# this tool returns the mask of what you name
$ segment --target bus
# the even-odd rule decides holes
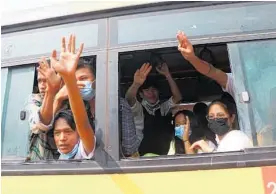
[[[96,3],[75,1],[16,13],[13,17],[4,17],[1,29],[1,150],[1,181],[3,194],[28,193],[99,193],[126,194],[183,193],[199,194],[203,193],[244,194],[276,194],[276,77],[276,2],[156,2],[152,3],[144,1],[138,2]],[[199,154],[195,155],[171,155],[151,157],[125,158],[120,155],[120,128],[119,97],[124,97],[126,90],[132,82],[134,72],[143,62],[148,61],[152,63],[161,58],[166,61],[174,78],[182,93],[183,101],[179,107],[191,109],[194,103],[201,101],[208,103],[221,94],[221,88],[213,81],[198,73],[178,52],[176,34],[178,30],[184,30],[194,46],[195,52],[201,58],[211,63],[217,68],[233,75],[235,88],[238,92],[235,97],[239,117],[238,122],[242,129],[252,140],[254,147],[234,152]],[[98,145],[95,154],[95,160],[50,161],[38,161],[34,162],[25,160],[28,149],[28,141],[29,127],[24,108],[28,96],[37,90],[36,65],[41,56],[49,56],[52,49],[59,48],[60,38],[72,33],[78,37],[78,42],[85,42],[85,47],[81,57],[94,63],[96,67],[96,133]],[[163,79],[152,72],[151,76],[161,84],[161,99],[169,98],[169,89]]]

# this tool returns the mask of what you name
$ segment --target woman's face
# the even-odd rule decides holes
[[[231,128],[234,121],[234,117],[236,116],[232,115],[234,116],[230,116],[228,112],[225,110],[226,108],[222,106],[224,105],[218,104],[213,104],[209,109],[208,116],[208,120],[217,119],[222,118],[222,119],[226,118],[227,120],[228,126],[230,126],[230,128]]]
[[[186,119],[184,114],[180,114],[176,116],[175,121],[175,127],[177,127],[181,125],[185,125],[186,123]]]

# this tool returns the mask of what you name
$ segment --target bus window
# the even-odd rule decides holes
[[[27,158],[32,161],[39,160],[45,160],[58,159],[61,154],[57,151],[58,147],[54,138],[55,136],[52,129],[52,123],[45,125],[41,120],[36,118],[35,110],[40,110],[43,105],[43,98],[42,92],[46,89],[40,85],[39,85],[43,78],[42,74],[36,73],[35,82],[34,82],[32,98],[32,102],[28,105],[29,118],[29,126],[31,130],[29,140],[29,147],[28,154]],[[92,81],[96,78],[95,60],[95,56],[91,56],[89,57],[84,57],[80,59],[77,68],[76,73],[76,77],[77,81],[83,84],[88,83],[92,83],[90,87],[95,88],[95,82]],[[61,85],[59,90],[55,96],[55,99],[53,105],[53,111],[57,114],[61,110],[70,109],[70,105],[69,103],[68,96],[65,85]],[[95,121],[95,98],[90,96],[95,94],[95,92],[88,92],[91,90],[84,90],[87,92],[82,92],[82,96],[84,100],[87,114],[90,119],[93,130],[95,125],[91,122]],[[66,122],[70,123],[73,118],[70,111],[65,112],[61,114],[67,114],[67,117],[63,115],[65,118],[70,119]],[[34,105],[33,102],[37,102]],[[85,85],[81,87],[85,87]]]
[[[257,142],[259,146],[270,146],[276,144],[276,125],[275,121],[276,115],[275,116],[276,108],[276,83],[275,79],[276,69],[276,40],[267,40],[263,41],[257,41],[237,43],[229,44],[229,49],[230,57],[237,66],[241,66],[243,70],[244,74],[244,79],[246,80],[247,90],[249,94],[250,99],[249,104],[251,108],[251,118],[252,122],[251,125],[253,131],[256,135],[258,142]],[[236,73],[237,69],[233,66],[234,76]],[[239,89],[240,85],[236,85],[237,89]]]
[[[2,97],[3,103],[1,131],[2,137],[1,142],[2,148],[2,159],[11,160],[25,157],[28,149],[28,137],[29,131],[28,124],[27,120],[23,120],[25,114],[20,111],[24,111],[24,106],[29,96],[32,92],[33,88],[34,68],[33,64],[29,65],[14,67],[8,67],[8,71],[6,75],[6,86],[1,88],[1,93],[5,95]],[[6,69],[2,68],[1,71]]]
[[[223,93],[221,87],[216,82],[197,72],[191,64],[183,58],[178,50],[175,48],[167,48],[147,50],[136,51],[120,53],[119,58],[120,86],[120,96],[125,97],[127,91],[133,82],[135,73],[144,63],[148,62],[153,66],[147,78],[155,83],[158,89],[160,102],[166,102],[172,95],[167,79],[159,73],[156,69],[157,66],[165,62],[167,64],[171,74],[177,85],[181,93],[182,97],[181,103],[172,108],[172,113],[174,114],[181,110],[193,110],[194,103],[201,102],[208,104],[213,100],[221,98]],[[231,73],[231,71],[226,44],[211,44],[209,45],[198,45],[194,46],[195,53],[202,59],[210,63],[215,67],[227,73]],[[140,123],[135,118],[135,113],[133,114],[137,131],[140,128],[136,125]],[[141,102],[142,98],[139,92],[137,94],[137,100]],[[172,141],[174,141],[174,131],[172,136]]]
[[[55,143],[53,133],[46,129],[51,129],[51,124],[47,125],[41,124],[37,111],[41,108],[43,101],[43,91],[45,91],[46,81],[35,69],[39,64],[33,64],[26,66],[22,66],[8,69],[7,80],[7,87],[5,87],[5,92],[3,110],[6,114],[2,119],[2,157],[5,159],[21,158],[33,161],[40,160],[46,160],[57,159],[59,155]],[[95,78],[96,74],[96,56],[87,56],[80,59],[83,65],[79,65],[76,72],[76,77],[78,81],[89,81],[88,74],[92,73]],[[95,129],[95,119],[95,98],[93,98],[93,102],[89,101],[85,101],[85,105],[93,127]],[[62,98],[56,112],[62,109],[70,108],[68,99]],[[18,87],[18,83],[24,81],[23,86]],[[93,82],[92,87],[95,87],[96,82]],[[16,133],[10,129],[17,129]],[[54,97],[61,96],[58,94]],[[55,103],[51,106],[55,107]],[[3,88],[2,91],[4,93]]]

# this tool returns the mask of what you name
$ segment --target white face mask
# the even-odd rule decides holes
[[[59,149],[58,151],[60,154],[59,160],[60,159],[64,159],[62,160],[70,159],[74,159],[74,158],[77,153],[79,145],[79,141],[74,147],[72,151],[66,154],[61,153]]]
[[[89,81],[84,81],[83,83],[85,84],[84,88],[82,88],[80,89],[81,95],[83,100],[88,101],[94,98],[95,96],[95,90],[92,86],[92,84],[96,81],[94,80],[93,82]]]
[[[143,100],[145,101],[145,105],[149,107],[154,108],[159,105],[160,100],[159,102],[159,100],[155,101],[157,102],[153,104],[147,101],[148,100]]]

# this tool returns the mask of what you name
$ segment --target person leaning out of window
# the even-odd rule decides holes
[[[79,59],[83,49],[83,44],[81,44],[79,51],[75,54],[75,36],[71,35],[69,41],[68,46],[66,46],[65,37],[62,38],[62,44],[61,53],[59,59],[55,58],[52,58],[52,65],[55,71],[60,75],[64,82],[67,89],[69,102],[71,110],[60,110],[55,117],[53,125],[54,139],[60,155],[59,159],[90,159],[93,157],[96,143],[96,140],[92,123],[89,118],[86,111],[84,102],[77,83],[76,75],[76,71]]]

